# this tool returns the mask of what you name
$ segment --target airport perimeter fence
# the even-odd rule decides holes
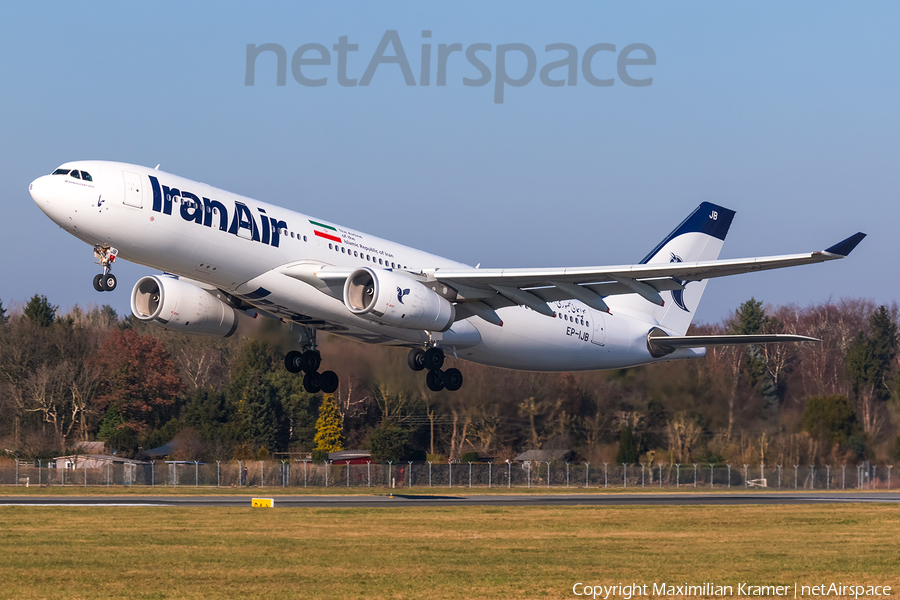
[[[853,465],[800,465],[670,464],[558,463],[554,462],[432,463],[413,462],[352,464],[340,462],[316,463],[307,460],[261,461],[173,462],[124,463],[120,462],[88,463],[67,468],[55,468],[55,462],[1,460],[0,465],[0,486],[149,486],[182,487],[345,487],[402,488],[414,487],[448,488],[525,488],[660,489],[690,491],[766,488],[788,490],[893,489],[892,465],[864,463]]]

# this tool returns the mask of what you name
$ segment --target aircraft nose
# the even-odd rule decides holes
[[[49,176],[45,175],[34,180],[29,186],[29,191],[34,202],[40,206],[44,206],[50,202],[48,191],[49,186],[47,180]]]

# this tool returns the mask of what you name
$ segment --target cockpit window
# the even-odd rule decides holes
[[[69,169],[63,169],[61,168],[56,170],[51,174],[54,175],[65,175],[69,173]]]
[[[79,171],[77,170],[73,170],[70,172],[70,176],[76,179],[80,179]]]
[[[84,171],[81,171],[81,178],[85,181],[92,181],[92,178],[90,174]]]

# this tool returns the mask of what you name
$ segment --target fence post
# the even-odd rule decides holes
[[[282,488],[286,487],[287,473],[287,461],[283,460],[281,461],[282,467]]]
[[[87,483],[87,471],[86,469],[87,465],[87,461],[85,459],[83,462],[84,482],[84,487],[86,487]],[[151,464],[152,466],[152,461]]]
[[[392,461],[388,461],[388,467],[389,465],[387,476],[387,484],[388,488],[392,488],[391,484],[392,474]]]
[[[830,491],[830,465],[826,465],[826,489]]]
[[[19,464],[18,452],[15,457],[15,486],[18,487],[19,478],[18,473]]]
[[[448,487],[452,489],[452,459],[448,457]]]
[[[714,465],[711,463],[709,464],[711,472],[710,477],[710,484],[712,490],[714,487]]]
[[[698,465],[699,464],[693,463],[694,471],[694,478],[693,487],[696,488],[697,486],[697,471]]]
[[[530,488],[531,476],[532,464],[532,460],[531,462],[530,460],[525,463],[527,466],[526,470],[527,474],[527,488]]]
[[[408,488],[411,489],[412,477],[412,469],[413,461],[408,461],[408,471],[407,476],[408,484]]]
[[[815,470],[814,465],[810,465],[811,485],[811,489],[814,489],[814,485],[815,479],[814,480],[815,474]]]
[[[778,489],[781,489],[781,475],[782,465],[778,464],[780,465],[776,465],[778,474],[777,477],[777,485]]]
[[[488,484],[489,490],[492,486],[492,461],[488,461],[489,469],[489,477]]]
[[[623,479],[624,487],[627,488],[627,463],[623,463]]]
[[[367,487],[371,487],[371,461],[366,461],[367,467]]]
[[[349,489],[350,481],[350,461],[348,460],[346,461],[347,473],[347,486]]]
[[[109,487],[110,481],[110,469],[111,461],[107,461],[107,479],[106,486]]]
[[[243,471],[243,467],[242,460],[237,461],[239,465],[238,474],[238,487],[241,488],[243,487],[245,483]]]
[[[511,487],[511,464],[509,460],[507,458],[506,462],[508,466],[508,489],[512,488]]]
[[[428,485],[430,489],[432,486],[432,462],[428,460]]]
[[[799,465],[794,465],[795,475],[795,490],[798,489],[798,469]]]
[[[325,482],[325,487],[328,487],[329,461],[327,460],[325,461],[324,462],[325,470],[325,474],[324,478]]]
[[[842,472],[842,490],[845,489],[846,477],[846,464],[842,464],[841,466]]]
[[[566,462],[566,487],[569,488],[569,467],[570,463],[568,462]]]
[[[38,458],[39,468],[38,466],[39,474],[39,488],[42,484],[42,469],[41,471],[42,464],[42,460]]]
[[[151,465],[151,487],[155,487],[155,462],[151,460],[150,467]],[[86,484],[86,468],[85,470],[85,486]]]
[[[645,486],[645,463],[641,463],[641,487],[644,488]]]
[[[662,487],[662,463],[658,461],[658,465],[659,475],[658,473],[659,484],[660,490]]]
[[[548,467],[547,472],[547,487],[550,488],[550,461],[546,461],[547,467]]]
[[[304,474],[304,488],[308,487],[307,486],[307,465],[309,461],[305,459],[301,462],[303,462]]]
[[[680,464],[676,462],[676,488],[680,488]]]
[[[471,488],[472,486],[472,462],[468,460],[469,468],[469,483],[468,487]]]
[[[731,467],[730,463],[726,464],[727,468],[727,488],[730,489],[731,485],[731,479],[730,475],[731,471]]]
[[[749,465],[745,464],[743,465],[744,469],[744,473],[745,489],[749,487],[748,480],[748,466]]]
[[[199,487],[199,465],[198,461],[195,460],[195,487]]]
[[[260,467],[260,472],[261,476],[260,487],[264,487],[264,476],[263,461],[261,460],[259,461]]]
[[[608,488],[608,463],[604,463],[604,488]]]
[[[891,470],[893,465],[889,465],[887,466],[888,472],[888,481],[887,490],[891,489]]]
[[[585,475],[585,488],[589,488],[589,462],[585,462],[585,468],[586,466]]]

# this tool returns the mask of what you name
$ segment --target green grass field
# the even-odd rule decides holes
[[[771,584],[868,583],[900,587],[900,507],[894,505],[850,504],[815,506],[671,507],[376,508],[278,508],[0,507],[0,598],[467,598],[574,598],[572,584],[668,583]]]

